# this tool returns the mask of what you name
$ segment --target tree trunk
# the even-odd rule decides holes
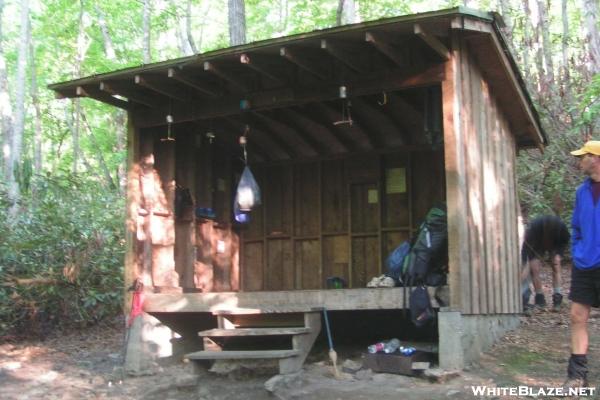
[[[246,43],[246,32],[245,9],[245,5],[244,0],[228,0],[228,17],[230,41],[230,45],[233,46]]]
[[[562,48],[561,67],[560,76],[563,81],[567,81],[569,76],[568,67],[568,54],[569,32],[568,15],[567,4],[567,0],[561,0],[561,6],[562,32]]]
[[[179,50],[181,55],[188,56],[194,53],[193,52],[189,43],[187,35],[185,32],[186,29],[185,24],[186,24],[185,17],[180,17],[178,14],[176,17],[176,35],[178,39],[179,45]]]
[[[357,17],[357,10],[358,4],[353,0],[338,0],[338,5],[336,18],[337,26],[342,25],[355,23],[360,21]]]
[[[113,43],[111,39],[106,20],[103,11],[96,3],[95,7],[96,13],[98,17],[98,24],[100,28],[103,38],[105,54],[106,58],[110,60],[116,60],[116,55]]]
[[[11,146],[13,130],[13,111],[10,98],[6,62],[4,54],[4,50],[2,44],[2,40],[0,40],[0,104],[1,132],[3,165],[3,175],[7,180],[8,178],[11,150]],[[0,38],[2,38],[2,24],[4,5],[4,0],[0,0]]]
[[[83,122],[90,136],[93,148],[96,149],[95,154],[101,169],[104,175],[105,180],[108,186],[113,190],[117,188],[113,180],[104,158],[93,131],[88,122],[86,116],[82,112],[81,117]]]
[[[34,135],[33,139],[34,157],[34,174],[39,175],[42,173],[42,116],[38,92],[36,63],[35,60],[35,47],[32,42],[29,43],[31,74],[31,83],[30,94],[35,113],[34,116]],[[35,185],[33,187],[35,191]]]
[[[15,106],[15,121],[11,144],[10,160],[8,174],[8,197],[11,205],[10,210],[10,214],[14,216],[18,211],[18,202],[20,198],[20,191],[19,184],[17,180],[17,169],[21,164],[25,111],[25,85],[27,68],[28,48],[28,44],[30,40],[29,23],[29,0],[21,0],[21,22],[17,63],[16,87]]]
[[[538,0],[539,18],[539,25],[542,36],[542,42],[543,56],[545,67],[545,78],[548,89],[547,95],[551,90],[555,82],[554,71],[554,67],[552,57],[552,44],[550,39],[549,28],[550,24],[548,12],[546,6],[546,0]]]
[[[121,110],[117,110],[116,118],[113,119],[113,125],[116,132],[116,151],[122,154],[126,154],[126,140],[127,120],[127,116],[125,111]],[[121,192],[124,193],[125,191],[127,182],[126,181],[127,176],[126,173],[126,167],[125,163],[126,157],[124,157],[122,162],[120,162],[117,168],[117,174],[119,182],[119,187]]]
[[[589,54],[588,71],[593,75],[600,73],[600,35],[598,31],[598,22],[600,15],[598,0],[582,0],[582,7],[585,23],[585,41],[587,44]]]
[[[143,13],[142,17],[143,39],[143,63],[147,64],[151,63],[151,23],[151,0],[143,0]]]
[[[522,3],[524,15],[522,20],[523,38],[524,42],[522,46],[522,60],[523,70],[525,81],[529,83],[529,88],[531,85],[530,56],[532,48],[531,27],[529,16],[531,12],[530,9],[528,0],[523,0]]]
[[[198,52],[192,33],[192,25],[191,21],[192,9],[192,0],[188,0],[187,3],[186,13],[185,20],[185,29],[187,37],[187,40],[193,54],[197,54]]]

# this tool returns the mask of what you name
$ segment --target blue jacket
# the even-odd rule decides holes
[[[591,184],[591,179],[587,178],[577,189],[576,194],[575,206],[572,218],[572,254],[574,265],[579,269],[594,269],[600,267],[600,201],[594,206]]]

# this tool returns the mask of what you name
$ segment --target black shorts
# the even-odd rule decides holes
[[[543,246],[532,246],[525,242],[523,245],[521,255],[523,264],[527,262],[534,259],[542,259],[548,254],[552,258],[556,255],[563,257],[567,246],[567,244],[563,245],[558,245],[551,248],[547,248]]]
[[[600,307],[600,268],[597,268],[589,270],[582,270],[573,266],[572,269],[570,294],[569,295],[569,299],[574,302],[595,307]]]

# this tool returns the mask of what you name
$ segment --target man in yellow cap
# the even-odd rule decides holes
[[[587,177],[577,190],[572,219],[572,255],[573,259],[572,278],[569,298],[572,302],[570,311],[571,325],[571,354],[568,367],[568,379],[564,386],[573,387],[587,387],[587,365],[588,333],[587,326],[591,307],[600,307],[600,207],[596,207],[600,196],[600,141],[587,141],[580,150],[571,151],[571,154],[579,158],[579,167]]]

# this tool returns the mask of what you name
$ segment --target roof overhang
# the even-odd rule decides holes
[[[175,123],[205,120],[276,109],[289,108],[309,103],[339,101],[343,86],[347,97],[352,98],[413,88],[437,85],[444,80],[444,63],[450,55],[447,44],[450,32],[455,29],[471,32],[469,39],[486,74],[488,64],[497,66],[487,74],[493,86],[509,88],[499,100],[501,106],[518,125],[514,127],[518,147],[540,147],[547,144],[547,139],[526,87],[501,31],[502,20],[494,14],[459,7],[451,9],[384,19],[321,30],[216,50],[202,54],[105,73],[50,85],[60,98],[87,97],[131,111],[138,127],[164,126],[166,114],[172,115]]]

